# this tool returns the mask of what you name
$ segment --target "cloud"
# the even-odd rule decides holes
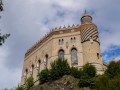
[[[2,60],[0,64],[0,73],[1,71],[2,75],[0,78],[0,84],[1,88],[17,86],[18,82],[19,81],[20,81],[22,66],[25,52],[38,40],[43,37],[46,33],[50,31],[52,28],[66,25],[79,24],[80,22],[80,18],[86,8],[93,18],[93,23],[97,24],[100,34],[101,47],[103,55],[103,59],[107,62],[107,60],[110,61],[110,56],[114,56],[110,54],[111,46],[115,46],[113,48],[119,47],[120,45],[119,39],[120,37],[119,33],[120,33],[119,27],[120,19],[120,14],[119,5],[120,1],[118,0],[115,1],[111,0],[107,1],[103,0],[90,1],[90,0],[42,0],[4,0],[4,12],[1,13],[2,17],[0,21],[1,25],[0,24],[3,33],[10,33],[11,35],[6,42],[3,47],[0,47],[1,52],[0,55],[1,60]],[[117,48],[114,52],[118,52],[119,51],[115,51],[119,48]],[[9,82],[5,81],[6,78]],[[9,75],[10,77],[7,76]]]

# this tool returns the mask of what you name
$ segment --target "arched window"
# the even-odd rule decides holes
[[[48,64],[48,55],[46,55],[45,58],[45,65],[47,68]]]
[[[64,51],[62,50],[61,49],[58,53],[58,57],[63,60],[64,58]]]
[[[71,51],[71,60],[72,64],[78,64],[78,62],[77,51],[74,47]]]
[[[28,69],[25,70],[25,75],[23,76],[27,77],[28,71]]]
[[[76,37],[74,37],[74,44],[76,41]]]
[[[32,66],[32,74],[33,76],[34,65],[33,63]]]
[[[64,44],[64,40],[63,39],[59,39],[59,43],[57,44],[62,45]]]
[[[59,46],[61,43],[61,39],[59,39]]]
[[[24,84],[26,82],[28,71],[28,69],[25,69],[24,76]]]
[[[38,74],[40,70],[40,65],[41,61],[40,58],[37,62]]]
[[[73,38],[71,38],[71,43],[73,43]]]

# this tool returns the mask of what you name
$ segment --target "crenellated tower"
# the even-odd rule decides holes
[[[83,60],[84,64],[89,63],[93,64],[97,68],[97,72],[98,70],[99,72],[103,70],[103,66],[101,54],[100,49],[100,44],[98,32],[97,26],[93,23],[92,22],[92,18],[85,10],[85,12],[81,18],[81,24],[80,29],[81,37],[81,41],[83,49]]]

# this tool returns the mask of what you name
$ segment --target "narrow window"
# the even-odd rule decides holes
[[[61,43],[61,39],[59,39],[59,46]]]
[[[76,38],[74,36],[74,44],[76,42]]]
[[[32,66],[32,74],[33,76],[34,67],[33,63]]]
[[[46,63],[45,64],[46,68],[48,65],[48,55],[46,55],[45,58]]]
[[[73,38],[71,38],[71,43],[73,43]]]
[[[74,47],[71,51],[71,60],[72,64],[78,64],[78,62],[77,51]]]
[[[24,84],[26,82],[28,71],[28,69],[25,69],[24,78]]]
[[[64,44],[64,40],[62,38],[62,46]]]
[[[26,69],[25,72],[25,77],[27,77],[28,71],[28,69]]]
[[[41,61],[39,59],[37,62],[38,74],[40,70],[40,65]]]
[[[97,57],[99,60],[99,53],[97,53]]]
[[[64,51],[62,50],[61,49],[58,53],[58,57],[63,60],[64,60]]]

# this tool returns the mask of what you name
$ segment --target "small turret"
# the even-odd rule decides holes
[[[85,11],[82,17],[81,18],[81,24],[92,23],[92,17],[88,14],[86,10]]]

